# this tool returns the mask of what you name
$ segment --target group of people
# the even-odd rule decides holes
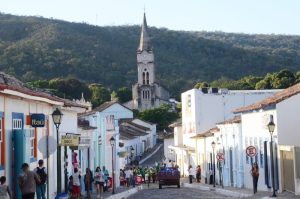
[[[152,182],[155,183],[156,179],[156,175],[158,171],[158,169],[157,168],[137,166],[138,167],[128,167],[124,169],[120,169],[120,185],[123,186],[129,187],[131,186],[135,187],[136,183],[150,183],[152,179]]]
[[[18,179],[18,183],[21,191],[22,199],[33,199],[35,198],[35,194],[37,195],[37,199],[44,199],[46,198],[45,194],[46,190],[47,174],[46,168],[43,166],[44,164],[43,160],[39,160],[38,163],[38,167],[36,167],[33,172],[29,169],[29,165],[27,163],[23,163],[21,167],[22,171]],[[9,188],[5,183],[6,183],[6,178],[7,177],[4,176],[0,177],[0,198],[3,199],[9,199],[13,196],[11,196],[11,192]]]
[[[189,179],[189,183],[192,184],[193,180],[195,177],[196,176],[197,183],[200,183],[201,181],[201,167],[199,164],[196,169],[196,172],[193,168],[191,164],[188,169]]]
[[[156,163],[155,166],[151,167],[147,166],[128,166],[123,169],[120,169],[120,185],[123,186],[129,187],[131,186],[135,187],[136,184],[145,183],[151,183],[149,182],[155,183],[157,174],[162,168],[169,167],[178,168],[178,167],[175,163],[170,160],[169,162],[165,163]]]
[[[102,169],[98,166],[95,171],[93,176],[93,172],[88,168],[86,168],[86,172],[83,180],[86,193],[86,197],[90,199],[93,188],[93,184],[94,185],[96,190],[97,198],[101,198],[103,197],[103,193],[104,191],[108,191],[108,187],[109,173],[107,169],[103,165]],[[81,184],[81,176],[79,173],[78,168],[74,168],[74,172],[69,178],[69,184],[68,188],[69,194],[72,198],[77,199],[79,199],[81,194],[81,188],[80,190]]]

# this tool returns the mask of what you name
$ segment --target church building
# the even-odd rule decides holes
[[[133,109],[137,109],[141,111],[148,109],[156,108],[160,106],[161,104],[165,103],[169,103],[169,92],[163,87],[159,84],[155,77],[155,66],[154,53],[153,48],[150,42],[147,25],[145,12],[144,15],[141,33],[139,45],[137,51],[137,60],[138,78],[138,82],[133,86],[132,91],[133,102],[132,100]]]

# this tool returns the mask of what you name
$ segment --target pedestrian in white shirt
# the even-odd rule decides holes
[[[126,184],[128,188],[130,185],[131,173],[128,167],[125,172]]]
[[[189,183],[192,184],[193,177],[194,175],[194,171],[192,166],[190,165],[188,170],[189,176]]]

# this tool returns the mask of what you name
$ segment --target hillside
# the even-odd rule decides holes
[[[34,17],[23,17],[4,14],[0,14],[0,70],[16,76],[24,81],[28,81],[40,79],[50,79],[56,77],[76,77],[89,83],[96,82],[113,89],[124,86],[131,86],[136,80],[136,50],[139,40],[140,26],[101,27],[85,24],[73,23],[57,20]],[[257,35],[237,34],[218,32],[197,32],[175,31],[150,27],[149,31],[154,49],[156,61],[156,73],[161,82],[170,90],[172,95],[176,95],[183,90],[193,87],[196,82],[203,81],[212,81],[221,77],[236,79],[246,75],[262,76],[269,72],[277,71],[286,68],[294,72],[300,69],[300,36],[270,35]],[[151,26],[151,18],[147,21]]]

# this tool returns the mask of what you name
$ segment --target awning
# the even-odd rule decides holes
[[[175,146],[169,145],[171,146],[168,146],[169,149],[180,150],[184,150],[188,152],[195,152],[195,148],[193,147],[183,145]]]

